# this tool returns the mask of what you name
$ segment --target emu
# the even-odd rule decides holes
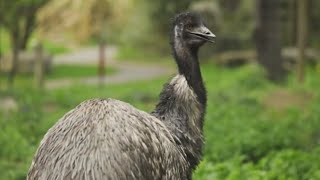
[[[63,116],[45,135],[40,144],[32,162],[27,178],[29,180],[58,180],[62,179],[89,180],[120,179],[192,179],[192,172],[200,162],[202,154],[203,138],[203,124],[207,101],[206,90],[202,78],[197,55],[199,47],[206,42],[213,42],[215,35],[207,28],[198,14],[187,12],[176,16],[173,23],[171,41],[171,45],[178,70],[178,74],[164,86],[158,103],[152,113],[143,112],[124,102],[112,99],[94,99],[86,100]]]

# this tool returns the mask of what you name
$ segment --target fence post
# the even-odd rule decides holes
[[[99,45],[99,58],[98,69],[99,85],[102,86],[104,84],[105,80],[105,64],[106,66],[105,61],[105,44],[106,44],[104,40],[102,40]]]
[[[43,52],[43,48],[41,43],[38,43],[35,48],[35,56],[34,73],[34,83],[35,87],[39,89],[43,88],[44,72],[44,66],[43,62],[44,58]]]

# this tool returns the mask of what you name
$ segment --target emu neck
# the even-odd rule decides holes
[[[187,45],[179,38],[175,38],[175,39],[172,44],[173,54],[177,64],[178,68],[179,74],[184,76],[187,80],[188,84],[195,93],[199,102],[200,103],[204,106],[206,106],[206,91],[203,82],[197,54],[198,52],[199,47],[191,47]]]

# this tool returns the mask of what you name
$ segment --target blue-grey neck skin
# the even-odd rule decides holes
[[[173,54],[177,64],[179,74],[168,83],[164,87],[160,95],[160,100],[152,114],[164,122],[167,127],[176,137],[176,143],[186,152],[186,158],[190,165],[190,172],[199,164],[202,155],[203,137],[203,123],[207,99],[206,92],[202,78],[197,55],[198,48],[202,45],[194,46],[184,43],[182,35],[178,33],[176,27],[173,30],[172,42],[171,43]]]

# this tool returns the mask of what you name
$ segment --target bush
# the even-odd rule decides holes
[[[259,163],[245,162],[243,158],[240,156],[232,159],[217,163],[214,165],[210,162],[206,160],[201,163],[197,172],[194,179],[205,179],[242,180],[254,180],[281,179],[304,180],[319,179],[320,175],[320,160],[318,155],[320,148],[318,148],[310,152],[306,152],[292,149],[286,149],[279,151],[275,151],[271,153],[262,159]]]

